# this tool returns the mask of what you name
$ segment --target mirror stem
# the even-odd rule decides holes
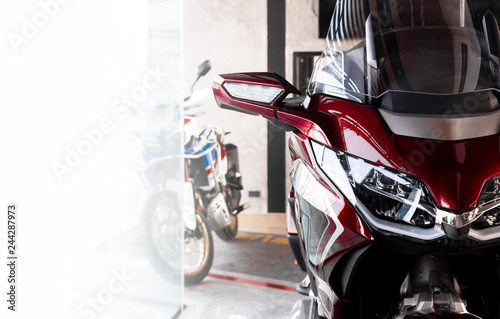
[[[195,85],[198,81],[200,79],[201,75],[198,75],[197,79],[195,81],[191,87],[191,93],[193,93],[193,90]]]

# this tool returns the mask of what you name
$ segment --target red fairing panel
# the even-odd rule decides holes
[[[374,240],[372,235],[369,230],[346,199],[340,193],[336,193],[336,188],[331,182],[326,175],[323,174],[313,159],[309,156],[312,152],[310,145],[309,139],[300,132],[296,132],[289,140],[289,146],[293,161],[300,159],[304,165],[308,166],[310,171],[324,187],[324,191],[331,193],[331,197],[338,199],[333,206],[331,211],[320,212],[327,218],[328,222],[326,228],[321,230],[314,228],[314,232],[309,234],[309,236],[316,237],[315,241],[319,239],[320,255],[305,256],[305,260],[309,262],[313,267],[316,275],[329,285],[329,276],[341,258],[347,252],[358,246],[362,245]],[[338,296],[342,296],[342,292],[339,287],[331,287]],[[300,233],[302,240],[305,240],[302,233]],[[311,219],[310,223],[315,224]],[[296,192],[295,197],[299,196]],[[329,310],[331,306],[327,306]]]
[[[332,141],[335,141],[335,135],[330,116],[326,116],[319,112],[309,112],[297,109],[286,108],[286,112],[281,109],[277,110],[277,115],[276,119],[281,122],[286,123],[299,129],[302,133],[308,137],[330,146]]]
[[[336,188],[330,181],[327,176],[323,174],[321,170],[317,165],[313,158],[309,155],[313,153],[310,147],[310,143],[306,137],[299,133],[296,133],[290,137],[289,144],[290,153],[292,154],[292,161],[299,158],[308,166],[310,166],[314,172],[319,175],[320,182],[326,186],[324,187],[330,190],[336,190]],[[342,208],[337,215],[342,225],[348,228],[364,239],[369,240],[373,240],[373,237],[368,229],[347,201],[344,199],[344,204],[341,204]]]
[[[412,166],[412,174],[422,179],[429,187],[439,205],[445,208],[457,210],[463,210],[475,207],[481,191],[486,180],[500,173],[500,135],[459,142],[442,142],[429,140],[415,139],[397,136],[394,137],[395,143],[400,151]]]
[[[309,149],[308,140],[308,136],[303,134],[299,131],[295,131],[293,137],[292,135],[288,141],[288,144],[291,156],[293,161],[298,158],[299,158],[307,165],[312,167],[316,167],[316,163],[312,153]]]
[[[331,114],[333,122],[338,130],[337,136],[328,135],[329,131],[325,130],[333,147],[382,165],[406,172],[419,178],[427,185],[438,205],[444,208],[459,211],[475,207],[485,181],[491,177],[500,173],[500,135],[455,142],[427,140],[394,135],[387,127],[376,109],[323,96],[313,96],[309,108],[325,113]]]

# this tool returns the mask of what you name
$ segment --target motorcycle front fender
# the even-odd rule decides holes
[[[194,196],[192,184],[188,182],[184,182],[182,186],[180,186],[178,181],[173,180],[167,180],[165,183],[156,185],[148,190],[145,196],[144,201],[154,197],[161,193],[171,194],[178,198],[176,199],[182,203],[182,209],[184,226],[189,229],[194,230],[196,227],[196,214],[194,200]],[[182,197],[182,202],[181,200],[179,192],[180,187],[182,187],[183,192]]]

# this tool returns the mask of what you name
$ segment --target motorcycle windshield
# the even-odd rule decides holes
[[[487,90],[498,91],[500,36],[498,29],[497,20],[500,15],[500,3],[493,1],[461,0],[338,0],[332,19],[324,50],[321,57],[316,63],[308,89],[309,94],[325,94],[365,103],[383,96],[388,92],[401,93],[411,93],[419,95],[455,95]]]

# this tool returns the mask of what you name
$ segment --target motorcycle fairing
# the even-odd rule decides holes
[[[310,98],[307,110],[278,106],[258,108],[252,102],[245,106],[245,110],[278,120],[298,130],[306,136],[337,149],[387,167],[410,174],[422,180],[428,187],[437,205],[442,208],[459,212],[475,207],[485,182],[500,172],[500,135],[495,135],[478,139],[462,141],[442,141],[404,137],[393,134],[386,125],[378,110],[355,103],[321,95],[315,95]],[[214,86],[214,93],[219,104],[228,103],[236,107],[243,102],[233,99],[219,86]]]
[[[386,305],[390,313],[378,313],[379,291],[384,291],[395,297],[400,306],[424,291],[413,285],[414,290],[403,291],[408,283],[418,283],[418,273],[410,279],[412,265],[417,261],[431,260],[436,253],[444,257],[437,267],[427,267],[429,272],[447,268],[446,263],[452,265],[465,290],[470,286],[474,294],[492,280],[498,280],[498,222],[500,211],[496,205],[493,218],[496,222],[477,229],[477,223],[488,210],[479,211],[491,192],[496,198],[488,203],[498,204],[496,196],[500,196],[500,137],[497,129],[463,134],[464,122],[458,116],[471,117],[498,110],[500,47],[500,34],[497,21],[499,7],[491,2],[446,0],[440,1],[344,0],[337,3],[325,50],[317,64],[308,90],[309,96],[303,106],[287,107],[282,94],[271,103],[265,104],[231,95],[224,88],[224,81],[239,78],[234,75],[219,79],[213,88],[219,106],[262,115],[272,121],[279,121],[282,127],[294,131],[289,144],[293,167],[291,174],[298,234],[315,292],[327,317],[339,318],[344,314],[335,313],[344,303],[359,318],[363,318],[363,301],[374,300],[371,305],[372,317],[392,318],[400,308],[397,303]],[[402,185],[418,191],[416,196],[404,198],[402,206],[413,203],[407,212],[414,212],[425,205],[431,206],[435,223],[417,225],[410,220],[397,219],[401,209],[391,216],[378,214],[378,208],[397,200],[399,192],[368,203],[358,194],[370,191],[377,196],[383,196],[387,179]],[[453,121],[460,124],[451,137],[409,133],[407,128],[398,128],[386,116],[388,111],[400,116],[429,117],[446,115],[450,105]],[[462,101],[482,90],[490,90],[488,100],[469,113],[453,110],[457,94]],[[447,302],[445,311],[434,311],[432,303],[425,305],[432,317],[446,318],[475,317],[452,309],[454,302]],[[443,275],[424,281],[424,289],[438,288],[442,282],[456,282],[453,276]],[[262,79],[246,74],[242,77],[254,84],[266,86]],[[409,309],[401,315],[419,318],[419,309]],[[351,277],[356,278],[351,296],[347,291],[348,282]],[[476,300],[476,309],[487,308],[484,300]],[[352,277],[349,268],[354,262],[358,268]],[[284,84],[273,83],[273,87],[281,87],[285,95]],[[356,174],[352,167],[361,168],[361,174]],[[383,280],[388,277],[393,279],[392,285]]]
[[[445,209],[461,211],[475,207],[480,194],[486,180],[500,173],[500,135],[462,141],[442,141],[399,136],[392,133],[384,123],[377,109],[324,96],[313,96],[309,107],[325,113],[330,113],[339,130],[338,135],[342,136],[336,140],[342,142],[333,145],[333,147],[368,160],[412,175],[422,180],[428,187],[438,205]]]
[[[328,178],[321,172],[314,160],[307,155],[312,153],[309,140],[300,133],[292,136],[289,142],[290,151],[294,159],[290,175],[294,189],[294,197],[296,220],[300,220],[301,227],[297,229],[301,244],[301,248],[304,259],[313,276],[325,312],[330,315],[334,304],[338,302],[338,296],[343,297],[345,285],[332,286],[329,281],[329,277],[336,265],[347,252],[374,240],[368,228]]]

